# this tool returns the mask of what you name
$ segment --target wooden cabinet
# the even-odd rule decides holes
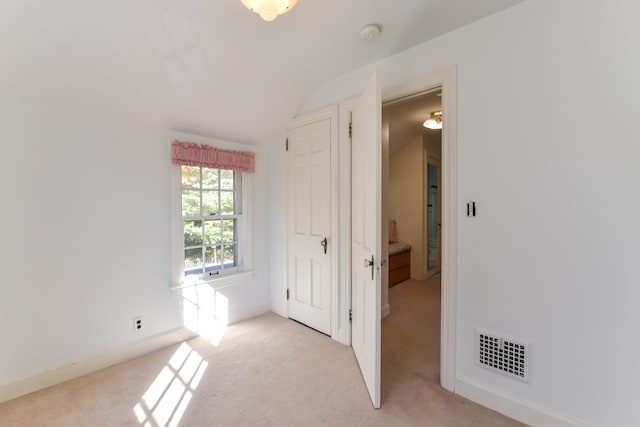
[[[410,268],[411,250],[406,251],[392,255],[390,255],[389,260],[389,286],[392,286],[410,278]]]

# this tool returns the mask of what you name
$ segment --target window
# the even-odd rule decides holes
[[[194,275],[208,277],[227,273],[237,270],[239,266],[239,230],[242,213],[242,173],[229,170],[192,166],[181,166],[181,194],[184,259],[184,276]]]
[[[227,286],[243,282],[252,274],[252,229],[251,208],[253,177],[255,170],[255,153],[248,151],[239,151],[223,149],[209,145],[190,142],[172,141],[173,176],[172,181],[172,289],[215,281],[215,287]]]

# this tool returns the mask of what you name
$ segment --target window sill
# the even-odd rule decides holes
[[[205,285],[210,287],[215,290],[226,288],[244,283],[253,278],[255,273],[253,270],[247,271],[240,272],[226,276],[209,279],[200,279],[192,281],[187,281],[181,282],[178,286],[172,287],[170,289],[172,296],[176,297],[181,296],[181,292],[183,289]]]

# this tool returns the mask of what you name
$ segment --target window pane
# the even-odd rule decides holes
[[[183,188],[189,188],[198,189],[200,186],[200,168],[191,166],[181,166],[182,178],[182,184]]]
[[[200,216],[200,192],[196,190],[183,190],[182,195],[182,217],[191,216]]]
[[[221,189],[228,190],[233,190],[234,188],[234,172],[230,170],[220,170],[221,176]]]
[[[230,191],[220,191],[221,203],[221,215],[232,215],[235,213],[234,208],[234,193]]]
[[[231,243],[237,241],[235,224],[236,220],[233,219],[229,220],[223,220],[223,241],[226,243]]]
[[[205,250],[206,258],[206,262],[205,271],[219,270],[221,267],[221,246],[214,246],[212,247],[207,247]]]
[[[198,274],[202,273],[202,251],[201,247],[196,249],[186,249],[185,252],[184,265],[185,271],[185,275]]]
[[[225,269],[237,267],[239,262],[238,247],[238,221],[237,216],[241,210],[241,184],[242,175],[229,170],[188,166],[181,166],[183,231],[184,257],[185,275],[201,275],[212,276]],[[221,215],[235,217],[227,219],[220,219]]]
[[[218,191],[202,191],[202,216],[211,215],[219,215],[218,196]]]
[[[219,170],[217,169],[206,168],[202,168],[202,189],[218,189],[219,181]]]
[[[208,245],[213,244],[217,244],[221,243],[221,225],[222,225],[220,220],[213,220],[209,221],[205,221],[205,244]]]
[[[235,244],[231,244],[229,245],[224,245],[223,260],[224,264],[224,268],[229,268],[237,266],[237,249]]]
[[[191,246],[202,245],[203,236],[202,221],[184,221],[184,246],[187,247]]]

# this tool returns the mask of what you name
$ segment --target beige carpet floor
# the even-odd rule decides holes
[[[383,321],[382,409],[373,410],[351,349],[297,323],[269,313],[229,327],[217,346],[202,338],[197,338],[17,399],[0,404],[0,426],[317,426],[513,426],[521,424],[441,389],[438,384],[439,300],[439,276],[426,282],[407,281],[390,289],[392,314]]]

